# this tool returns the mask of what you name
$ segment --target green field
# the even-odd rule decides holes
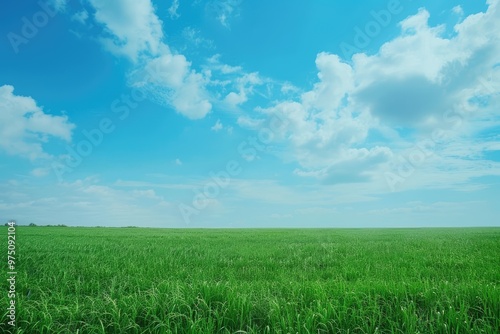
[[[500,228],[421,229],[183,229],[17,227],[17,321],[19,333],[423,333],[500,333]],[[6,306],[8,301],[6,292],[1,295],[3,316],[0,332],[9,332]],[[3,267],[6,276],[7,228],[1,227],[4,256]],[[3,292],[8,290],[6,279],[1,282]]]

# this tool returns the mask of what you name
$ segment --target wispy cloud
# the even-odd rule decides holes
[[[89,17],[88,13],[85,9],[76,13],[71,16],[71,20],[78,22],[84,25]]]
[[[171,5],[168,10],[169,14],[171,19],[175,19],[180,17],[180,15],[178,13],[179,4],[179,0],[173,0]]]
[[[216,122],[211,128],[212,131],[217,132],[223,129],[223,126],[220,120],[218,119]]]
[[[66,8],[68,0],[49,0],[49,1],[56,10],[61,12],[66,10]]]
[[[463,8],[459,5],[456,6],[452,8],[452,12],[458,15],[459,16],[463,16],[464,14]]]
[[[208,10],[213,14],[220,24],[226,28],[230,29],[231,20],[236,17],[240,16],[240,6],[243,0],[217,0],[210,2],[207,6]]]
[[[214,47],[214,42],[211,40],[202,37],[200,30],[190,26],[188,26],[182,30],[182,35],[184,39],[185,39],[187,43],[186,44],[193,46],[196,48],[200,48],[201,47],[209,49],[213,49]]]

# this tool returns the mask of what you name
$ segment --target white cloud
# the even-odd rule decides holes
[[[379,52],[373,55],[355,54],[349,63],[342,61],[336,54],[318,53],[316,60],[319,81],[310,90],[302,94],[300,98],[274,102],[274,106],[259,109],[269,117],[278,115],[287,125],[276,131],[275,139],[287,143],[294,158],[302,167],[295,172],[302,176],[314,176],[328,183],[356,182],[372,180],[395,155],[393,151],[399,149],[391,140],[399,135],[404,141],[410,128],[416,136],[428,136],[434,129],[449,128],[450,115],[478,110],[478,106],[471,105],[471,99],[478,97],[489,98],[489,107],[479,107],[481,112],[471,113],[471,122],[489,117],[498,118],[500,87],[490,73],[497,73],[500,50],[500,36],[496,33],[500,28],[498,1],[491,1],[487,12],[471,15],[454,27],[456,34],[451,37],[444,37],[445,26],[430,27],[428,23],[430,14],[424,9],[400,22],[401,35],[381,46]],[[373,145],[368,134],[376,130],[382,137],[381,144]],[[464,135],[471,135],[481,127],[463,126]],[[494,124],[490,118],[484,124],[490,126]],[[384,140],[383,135],[391,136]]]
[[[244,91],[240,91],[239,93],[233,92],[231,92],[225,96],[223,103],[228,104],[231,108],[235,108],[236,106],[245,102],[248,100]]]
[[[215,124],[211,127],[211,130],[217,132],[223,129],[223,126],[220,120],[218,119]]]
[[[180,16],[177,11],[178,11],[179,5],[179,0],[173,0],[171,5],[168,10],[169,14],[171,19],[175,19],[179,17]]]
[[[48,175],[50,171],[48,168],[36,168],[32,170],[30,174],[33,176],[38,177],[42,177]]]
[[[241,0],[216,0],[209,3],[207,7],[209,11],[219,22],[223,26],[230,29],[230,21],[234,18],[240,16],[240,10]]]
[[[200,47],[204,47],[208,49],[213,49],[214,47],[214,42],[211,40],[202,37],[201,34],[200,30],[196,29],[192,27],[187,27],[182,30],[182,35],[183,37],[188,43],[197,48]]]
[[[373,174],[373,170],[390,156],[390,150],[384,147],[364,148],[352,148],[352,146],[363,144],[373,120],[368,113],[355,114],[350,107],[346,105],[346,95],[353,90],[353,73],[347,64],[341,62],[337,56],[321,53],[316,60],[319,82],[314,85],[313,89],[301,95],[300,101],[284,101],[262,111],[270,116],[276,116],[285,121],[285,125],[275,133],[277,139],[281,139],[290,145],[294,157],[304,169],[297,170],[297,175],[304,176],[314,176],[326,183],[338,183],[367,181]]]
[[[302,99],[303,103],[306,108],[323,112],[336,112],[336,109],[342,107],[341,103],[343,98],[351,91],[354,85],[353,79],[353,70],[348,64],[341,62],[339,57],[335,55],[324,53],[319,53],[316,59],[316,65],[318,69],[318,77],[320,81],[314,85],[314,89],[303,94]]]
[[[286,94],[291,93],[295,93],[299,91],[299,89],[295,86],[288,82],[285,82],[281,87],[281,93]]]
[[[150,0],[125,0],[116,2],[112,2],[104,0],[90,0],[90,2],[95,9],[95,17],[96,21],[104,25],[108,36],[101,40],[108,51],[121,56],[126,56],[135,62],[141,55],[145,55],[157,56],[160,49],[161,41],[163,37],[162,23],[155,13],[154,8]]]
[[[189,73],[190,64],[183,55],[175,55],[168,53],[152,59],[146,64],[145,70],[150,75],[146,79],[150,81],[166,87],[178,88],[182,86],[186,77]]]
[[[148,190],[133,190],[131,193],[131,195],[139,199],[143,198],[157,200],[163,200],[163,198],[156,193],[155,190],[151,189],[146,189]]]
[[[178,112],[191,119],[197,119],[202,118],[211,111],[212,106],[208,99],[205,88],[206,78],[191,68],[191,64],[184,55],[172,53],[168,45],[162,42],[163,37],[162,22],[158,17],[150,0],[110,2],[101,0],[90,0],[96,10],[95,17],[97,21],[104,25],[109,36],[103,39],[103,43],[109,51],[117,55],[124,55],[130,58],[136,65],[130,76],[130,85],[141,89],[152,99],[162,105],[172,107]]]
[[[191,119],[196,119],[203,118],[211,109],[211,104],[208,99],[208,95],[204,88],[205,84],[205,79],[202,75],[191,70],[191,65],[183,55],[175,55],[166,53],[156,58],[150,59],[147,63],[144,70],[140,69],[135,72],[133,81],[135,86],[139,87],[152,94],[152,98],[161,104],[173,106],[180,113]]]
[[[466,191],[479,189],[485,186],[479,179],[484,176],[500,176],[500,162],[487,159],[490,151],[499,151],[498,137],[477,139],[454,137],[447,141],[437,142],[422,149],[418,146],[404,151],[393,157],[380,177],[386,181],[386,189],[392,191],[399,191],[415,189],[452,189],[456,191]]]
[[[259,77],[258,73],[246,73],[241,76],[236,78],[234,84],[238,92],[231,92],[227,94],[223,101],[230,109],[235,109],[239,105],[245,103],[248,99],[249,95],[253,94],[254,90],[254,86],[263,84],[263,80]]]
[[[181,160],[178,158],[175,160],[175,164],[179,166],[181,166],[183,164]]]
[[[184,84],[174,93],[172,104],[177,111],[191,119],[200,119],[205,117],[211,110],[212,106],[208,99],[207,94],[204,88],[204,79],[202,75],[198,73],[192,72],[185,78]]]
[[[428,25],[429,13],[422,9],[415,15],[401,21],[402,35],[382,46],[379,53],[373,56],[358,54],[353,56],[353,65],[357,86],[353,95],[355,102],[368,107],[371,113],[385,122],[398,126],[417,127],[426,125],[432,117],[440,117],[449,109],[453,109],[460,105],[467,105],[468,101],[482,89],[481,78],[491,71],[498,61],[500,38],[494,31],[500,29],[497,5],[490,5],[488,12],[471,15],[455,26],[456,35],[451,38],[443,37],[444,27],[432,27]]]
[[[67,3],[67,0],[51,0],[49,1],[52,5],[57,11],[61,12],[65,11]]]
[[[456,6],[452,8],[452,12],[458,15],[458,16],[462,16],[464,13],[463,8],[459,5]]]
[[[20,96],[14,94],[14,87],[8,85],[0,86],[0,148],[8,154],[26,157],[32,160],[43,158],[50,158],[49,154],[45,152],[42,145],[49,141],[50,136],[67,141],[71,141],[72,131],[75,126],[69,122],[67,116],[59,116],[47,114],[39,107],[34,99],[30,97]]]
[[[237,122],[237,124],[241,126],[242,127],[251,129],[256,130],[260,128],[264,123],[264,119],[254,119],[249,117],[245,115],[238,117]]]
[[[271,80],[267,78],[263,78],[258,72],[247,72],[240,66],[233,66],[222,62],[219,53],[207,59],[207,63],[203,66],[204,72],[209,79],[210,77],[209,85],[217,89],[214,95],[214,103],[220,109],[232,112],[243,112],[241,106],[251,99],[255,95],[259,95],[265,99],[269,100]]]
[[[247,102],[252,95],[257,94],[264,96],[265,94],[258,92],[255,88],[264,84],[269,80],[261,77],[258,72],[245,72],[241,66],[233,66],[220,62],[220,55],[217,54],[208,59],[208,63],[205,68],[205,71],[217,78],[216,80],[211,80],[211,84],[220,87],[219,99],[222,101],[220,107],[233,111],[238,110],[239,106]]]
[[[223,74],[242,73],[244,69],[240,66],[233,66],[226,64],[222,63],[220,59],[221,57],[220,53],[208,58],[208,69],[212,71],[219,71]]]

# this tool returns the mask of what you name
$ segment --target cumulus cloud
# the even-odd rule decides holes
[[[191,68],[191,64],[183,54],[175,54],[163,40],[162,22],[158,17],[150,0],[109,2],[101,0],[90,0],[95,9],[95,19],[105,27],[107,36],[101,39],[107,50],[117,55],[126,56],[136,65],[130,76],[131,85],[141,89],[152,99],[160,104],[171,107],[192,120],[202,118],[211,111],[212,106],[208,99],[205,87],[206,79],[203,75]]]
[[[202,75],[193,72],[185,78],[184,84],[177,89],[172,100],[172,104],[176,110],[191,119],[200,119],[205,117],[211,110],[212,106],[207,97],[207,93],[204,89],[204,79]]]
[[[208,98],[208,94],[204,88],[206,79],[199,73],[191,69],[191,63],[182,55],[175,55],[167,52],[159,57],[149,59],[144,67],[138,69],[131,73],[130,80],[134,86],[140,89],[150,96],[148,97],[162,105],[167,105],[174,108],[178,112],[191,119],[198,119],[202,118],[211,111],[212,106]]]
[[[72,132],[75,126],[69,122],[67,116],[60,116],[47,114],[43,110],[32,97],[20,96],[14,94],[14,87],[9,85],[0,86],[0,149],[9,154],[22,156],[33,160],[43,158],[49,158],[50,156],[43,148],[43,144],[48,142],[51,137],[61,139],[69,142],[71,140]],[[40,171],[33,172],[38,175]]]
[[[150,75],[147,79],[160,85],[176,88],[182,86],[186,77],[189,73],[190,64],[183,55],[173,55],[168,53],[159,57],[151,59],[146,65],[145,70]]]
[[[108,36],[101,39],[107,50],[115,54],[129,57],[132,61],[136,61],[141,54],[157,55],[158,53],[163,35],[162,27],[162,23],[155,13],[154,8],[150,0],[126,0],[117,2],[113,2],[102,0],[90,0],[90,2],[95,9],[95,19],[104,26]]]
[[[317,178],[328,184],[334,183],[357,182],[369,179],[374,168],[385,161],[390,155],[390,150],[384,147],[364,148],[353,148],[364,143],[373,120],[368,113],[356,113],[349,105],[348,95],[354,88],[354,74],[352,68],[347,64],[342,62],[338,56],[320,52],[317,57],[316,62],[319,80],[310,91],[303,93],[298,101],[289,100],[280,102],[273,107],[261,109],[264,114],[280,118],[285,125],[275,131],[275,138],[291,145],[292,154],[294,158],[303,168],[295,171],[297,175]]]
[[[398,148],[391,142],[394,136],[405,136],[409,133],[425,134],[434,129],[443,127],[443,119],[449,118],[450,110],[460,109],[463,113],[477,108],[470,105],[475,98],[489,99],[490,110],[494,103],[499,106],[497,95],[500,89],[490,74],[499,67],[500,36],[496,33],[500,28],[498,1],[490,1],[487,12],[471,15],[455,26],[453,36],[445,35],[445,26],[429,26],[429,11],[422,9],[400,22],[401,35],[382,45],[376,55],[354,54],[352,59],[345,61],[336,55],[323,52],[317,55],[318,82],[298,98],[274,102],[273,106],[259,109],[269,117],[278,116],[287,125],[276,131],[274,138],[290,145],[290,152],[302,168],[296,170],[296,175],[317,177],[326,183],[359,182],[370,180],[394,155],[393,151]],[[383,145],[374,145],[368,136],[375,130],[383,137],[389,133],[392,137],[382,141]]]
[[[384,44],[377,55],[357,54],[353,56],[352,63],[357,87],[353,93],[354,101],[367,107],[372,114],[383,121],[397,126],[416,127],[427,124],[430,117],[440,117],[449,109],[453,109],[460,105],[467,105],[469,100],[480,91],[485,91],[481,80],[498,62],[500,40],[498,34],[493,33],[500,28],[498,21],[499,15],[496,2],[491,2],[487,12],[471,15],[454,27],[456,35],[450,38],[444,37],[444,26],[430,27],[428,21],[430,14],[423,8],[417,14],[401,21],[401,36]]]
[[[336,55],[324,53],[319,53],[316,59],[316,64],[318,71],[319,82],[315,84],[313,89],[302,96],[302,99],[306,107],[323,112],[335,112],[341,105],[342,100],[354,85],[353,78],[353,70],[348,64],[341,62],[340,58]]]

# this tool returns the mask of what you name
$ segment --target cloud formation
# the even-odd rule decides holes
[[[106,49],[115,55],[128,57],[133,63],[135,67],[130,76],[131,85],[142,90],[152,99],[160,104],[174,108],[178,112],[191,119],[197,119],[202,118],[211,111],[212,106],[207,97],[204,75],[191,68],[191,64],[184,55],[174,53],[167,44],[163,42],[162,22],[158,17],[150,0],[110,2],[101,0],[90,0],[95,9],[95,19],[105,27],[106,36],[101,39]]]
[[[155,13],[152,3],[148,0],[126,0],[117,2],[113,2],[102,0],[89,0],[95,11],[94,17],[96,21],[104,26],[106,37],[102,37],[102,41],[107,50],[117,55],[125,56],[136,62],[141,55],[147,55],[154,56],[158,54],[163,36],[162,23]]]
[[[223,129],[223,125],[220,120],[219,118],[216,122],[211,128],[212,131],[217,132]]]
[[[492,2],[486,12],[471,15],[454,27],[455,35],[450,38],[445,37],[445,26],[430,27],[428,23],[430,14],[423,8],[415,15],[409,17],[401,22],[401,35],[395,39],[384,44],[377,55],[355,54],[352,59],[352,67],[355,73],[356,87],[352,94],[355,103],[367,107],[371,114],[389,125],[407,127],[421,127],[432,123],[433,119],[440,118],[447,110],[459,108],[484,89],[481,81],[493,68],[498,61],[499,50],[499,35],[491,32],[500,28],[498,21],[498,6]]]
[[[179,17],[180,16],[177,11],[179,7],[179,1],[177,0],[173,0],[171,5],[168,10],[169,14],[171,19],[175,19]]]
[[[207,6],[209,12],[214,15],[217,20],[220,24],[226,28],[230,29],[230,20],[235,17],[239,16],[239,7],[241,4],[242,0],[216,0],[210,2]]]
[[[0,149],[11,155],[18,155],[32,160],[51,157],[48,153],[44,151],[43,144],[48,142],[50,138],[55,138],[64,140],[69,142],[75,125],[69,122],[67,116],[58,116],[45,113],[41,107],[39,107],[34,99],[30,97],[20,96],[14,94],[14,87],[9,85],[2,85],[0,89]]]
[[[359,53],[347,61],[334,54],[323,52],[317,55],[318,82],[313,85],[312,89],[301,94],[298,98],[274,102],[273,106],[259,109],[269,117],[276,115],[285,120],[287,125],[275,135],[278,140],[289,146],[289,153],[304,168],[296,170],[296,175],[317,177],[327,183],[337,183],[367,181],[380,173],[381,168],[389,162],[397,148],[390,137],[383,137],[387,134],[411,141],[410,132],[414,136],[425,135],[434,129],[440,129],[452,112],[462,114],[478,108],[483,114],[496,103],[494,98],[500,91],[494,80],[485,85],[485,78],[499,67],[500,37],[496,32],[500,30],[498,1],[488,1],[489,6],[486,12],[471,15],[455,26],[453,36],[446,35],[444,26],[430,26],[428,22],[430,14],[424,8],[400,22],[401,32],[399,36],[383,44],[375,55]],[[475,98],[489,96],[488,108],[473,103]],[[371,143],[368,136],[376,131],[383,145]]]

